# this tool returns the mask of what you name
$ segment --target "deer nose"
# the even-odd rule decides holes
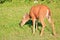
[[[22,27],[23,26],[23,22],[22,21],[18,24]]]

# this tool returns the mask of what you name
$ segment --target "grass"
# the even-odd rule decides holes
[[[40,31],[39,31],[41,28],[39,25],[39,30],[38,29],[34,36],[32,33],[32,29],[31,31],[32,24],[30,28],[29,25],[25,24],[22,28],[19,26],[20,20],[21,22],[22,16],[26,13],[28,13],[31,7],[32,6],[36,4],[32,3],[28,3],[30,4],[23,2],[21,2],[14,0],[13,1],[9,3],[10,2],[6,2],[2,4],[0,4],[0,40],[60,40],[60,26],[59,28],[60,24],[60,4],[58,0],[57,3],[55,2],[47,4],[46,2],[42,2],[38,4],[42,4],[41,3],[45,5],[46,5],[50,8],[52,13],[52,17],[55,23],[55,27],[57,35],[57,37],[54,37],[51,32],[52,32],[52,30],[50,26],[50,23],[49,25],[47,20],[45,20],[45,21],[47,25],[47,27],[45,29],[44,33],[42,37],[39,35]]]

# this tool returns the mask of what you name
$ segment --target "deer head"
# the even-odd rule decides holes
[[[30,19],[29,14],[25,14],[22,19],[20,25],[22,26]]]

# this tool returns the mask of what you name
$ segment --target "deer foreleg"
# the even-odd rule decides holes
[[[33,19],[32,22],[33,20],[33,25],[32,30],[33,28],[33,34],[35,34],[35,21],[37,20]]]

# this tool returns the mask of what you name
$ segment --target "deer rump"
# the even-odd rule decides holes
[[[47,6],[43,5],[35,5],[37,6],[33,6],[30,10],[29,14],[30,18],[38,19],[43,17],[43,18],[47,17],[45,18],[49,18],[49,16],[51,16],[50,10]]]

